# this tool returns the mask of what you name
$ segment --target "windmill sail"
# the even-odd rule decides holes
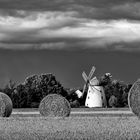
[[[88,85],[89,80],[85,72],[84,73],[83,71],[82,76],[86,83],[84,85],[83,90],[83,94],[84,94],[86,89]]]
[[[88,80],[88,78],[85,72],[84,73],[83,71],[82,76],[86,83]]]
[[[96,69],[94,66],[93,66],[89,74],[88,78],[91,79]]]

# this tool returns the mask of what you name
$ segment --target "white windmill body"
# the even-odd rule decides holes
[[[102,107],[106,104],[106,100],[104,90],[102,86],[99,86],[99,82],[95,76],[92,80],[91,78],[95,70],[95,67],[92,67],[91,71],[88,77],[87,76],[85,72],[82,73],[82,75],[84,79],[86,81],[86,85],[85,83],[83,92],[84,94],[86,86],[88,86],[87,96],[86,97],[85,106],[90,107],[90,108],[93,107]]]
[[[102,92],[104,92],[103,87],[99,86],[94,86],[94,88],[91,86],[89,86],[87,95],[85,103],[85,106],[90,107],[102,107],[103,105]]]

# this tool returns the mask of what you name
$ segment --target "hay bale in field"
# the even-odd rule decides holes
[[[71,109],[70,104],[67,99],[61,96],[62,95],[54,94],[50,94],[45,97],[43,99],[40,103],[39,107],[39,111],[41,115],[51,117],[68,117],[70,114]]]
[[[0,92],[0,117],[9,117],[11,115],[13,106],[12,103],[12,102],[9,96],[4,93]]]
[[[140,118],[140,79],[138,79],[133,85],[129,91],[128,98],[128,104],[130,109],[134,114]]]

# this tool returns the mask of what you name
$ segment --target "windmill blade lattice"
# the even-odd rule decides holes
[[[84,79],[86,83],[84,85],[83,90],[83,94],[85,92],[87,85],[88,81],[89,81],[87,76],[85,72],[82,73],[83,79]]]
[[[85,72],[84,73],[83,71],[82,76],[86,83],[87,83],[89,79],[88,78]]]
[[[84,93],[87,87],[90,83],[90,81],[94,73],[96,68],[93,66],[88,76],[87,75],[84,71],[82,74],[82,76],[84,80],[86,83],[84,85],[83,89],[83,93]]]
[[[93,66],[90,72],[88,77],[89,79],[89,81],[92,77],[96,69],[94,66]]]
[[[88,85],[84,84],[83,90],[83,94],[85,91],[87,86]]]

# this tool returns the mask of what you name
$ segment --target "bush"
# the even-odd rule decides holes
[[[112,95],[109,100],[109,107],[113,107],[111,108],[116,107],[117,107],[118,102],[117,97],[116,97],[113,95]]]
[[[70,104],[71,108],[79,108],[80,106],[80,104],[78,100],[73,100],[75,101],[71,101]]]

